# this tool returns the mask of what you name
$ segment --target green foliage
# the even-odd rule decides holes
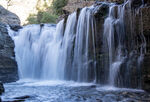
[[[59,18],[57,17],[63,13],[62,8],[66,5],[68,0],[53,0],[52,4],[53,5],[49,7],[47,4],[44,4],[44,7],[46,7],[46,10],[43,10],[39,8],[41,7],[37,7],[38,13],[36,14],[32,14],[27,18],[28,24],[33,24],[48,23],[56,23],[56,19]]]
[[[56,23],[56,20],[58,16],[50,13],[46,11],[40,11],[36,14],[32,14],[27,18],[28,24],[34,24],[47,23]]]
[[[53,6],[53,9],[55,14],[59,14],[58,15],[63,13],[62,8],[66,5],[68,0],[53,0],[53,4],[52,2]]]
[[[45,23],[49,22],[52,23],[56,23],[57,16],[56,15],[52,15],[52,14],[46,12],[42,12],[42,18],[40,20],[41,23]]]
[[[30,14],[28,18],[27,17],[28,24],[38,24],[37,20],[37,16],[34,14]]]

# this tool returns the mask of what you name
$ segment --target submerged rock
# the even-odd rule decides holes
[[[0,95],[5,91],[4,88],[3,84],[0,82]],[[1,101],[0,100],[0,102],[1,102]]]
[[[29,98],[31,98],[31,96],[26,95],[24,96],[16,97],[13,99],[24,99],[22,100]]]

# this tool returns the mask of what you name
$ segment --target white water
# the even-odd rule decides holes
[[[124,15],[124,7],[121,6],[123,5],[112,5],[111,7],[110,5],[109,11],[109,15],[106,19],[104,25],[104,37],[106,38],[108,46],[109,58],[109,70],[110,68],[109,77],[109,84],[113,86],[115,85],[115,80],[119,71],[120,67],[121,63],[122,64],[124,57],[121,55],[123,54],[122,51],[121,51],[124,46],[122,42],[123,42],[124,32],[123,21],[124,23],[123,19]],[[118,36],[118,39],[114,38],[117,36]],[[118,44],[117,48],[116,45],[117,44]],[[117,40],[117,43],[116,42],[115,40]]]
[[[15,43],[15,52],[17,64],[18,64],[19,74],[20,79],[24,79],[29,78],[27,79],[49,80],[74,80],[82,82],[92,81],[95,80],[95,71],[94,73],[95,67],[94,68],[95,59],[95,55],[94,38],[94,19],[92,13],[92,8],[94,7],[87,7],[83,9],[82,9],[77,22],[76,12],[69,15],[67,21],[63,20],[59,22],[56,26],[51,24],[37,25],[29,25],[24,27],[17,32],[14,32],[9,29],[9,35],[11,36]],[[89,51],[92,55],[91,59],[89,56]],[[91,66],[89,69],[89,64],[91,64]]]
[[[81,10],[79,15],[77,18],[77,13],[75,12],[68,16],[67,20],[62,20],[56,25],[49,24],[39,25],[32,25],[26,26],[21,29],[17,32],[14,32],[9,29],[9,34],[13,39],[15,43],[15,49],[16,59],[18,66],[20,79],[24,79],[29,78],[27,79],[46,80],[68,80],[80,82],[95,82],[100,79],[98,75],[95,74],[98,73],[96,69],[100,69],[96,67],[97,55],[102,54],[96,49],[96,45],[95,37],[96,37],[95,33],[97,29],[95,21],[94,12],[94,6],[86,7]],[[126,7],[130,8],[131,4],[126,0],[125,3],[121,5],[117,5],[112,3],[110,4],[104,3],[105,5],[109,5],[109,12],[107,18],[105,19],[103,36],[106,41],[103,45],[108,48],[106,54],[108,53],[109,61],[103,62],[109,65],[109,68],[105,68],[107,69],[103,78],[107,75],[108,80],[109,81],[105,83],[112,86],[116,86],[121,83],[122,86],[130,87],[131,80],[127,81],[129,77],[132,76],[130,71],[132,70],[130,65],[133,64],[132,57],[139,51],[132,51],[128,50],[129,45],[125,43],[127,43],[134,42],[128,41],[133,39],[126,38],[131,36],[130,34],[126,34],[126,30],[125,25],[125,12]],[[140,72],[141,63],[144,57],[143,50],[146,46],[144,35],[143,34],[139,37],[142,39],[140,55],[138,56],[137,63]],[[132,21],[130,28],[132,34],[133,26]],[[127,71],[124,73],[122,72],[123,75],[119,75],[121,71]],[[129,19],[133,19],[130,16]],[[130,49],[133,50],[138,50],[136,49]],[[128,14],[131,16],[133,14]],[[122,67],[123,63],[125,65]]]
[[[128,57],[130,57],[127,62],[126,65],[128,66],[124,67],[126,71],[125,73],[124,71],[126,77],[130,78],[131,70],[130,64],[132,63],[132,59],[134,56],[134,54],[138,52],[134,50],[133,48],[131,52],[126,49],[127,47],[132,45],[127,45],[126,43],[128,39],[127,36],[132,37],[134,36],[134,24],[133,26],[134,21],[132,17],[134,16],[135,19],[135,16],[133,12],[129,12],[128,19],[129,20],[131,20],[130,24],[128,24],[130,28],[131,35],[127,33],[126,34],[126,30],[125,23],[126,25],[125,13],[127,13],[125,9],[127,9],[131,10],[131,1],[127,0],[125,0],[123,5],[121,5],[111,4],[109,8],[109,14],[107,18],[105,19],[104,28],[104,36],[106,40],[106,46],[108,46],[109,65],[109,76],[108,81],[109,79],[109,85],[113,86],[117,86],[115,85],[122,82],[117,81],[120,80],[130,80],[128,79],[121,79],[119,71],[121,70],[121,65],[125,62]],[[137,67],[139,77],[142,75],[140,74],[139,74],[141,71],[141,65],[144,58],[144,54],[146,53],[146,41],[142,30],[140,36],[139,34],[141,40],[139,55],[137,61]],[[131,79],[130,81],[127,81],[123,84],[126,84],[126,82],[131,83]],[[143,23],[142,19],[140,22]],[[143,27],[143,24],[140,25]],[[135,41],[131,42],[134,43],[134,42]],[[134,45],[136,46],[135,43]],[[142,82],[137,82],[140,83]],[[140,78],[139,80],[141,80]],[[130,86],[129,84],[128,86]],[[140,87],[139,85],[138,87]]]
[[[56,26],[51,25],[43,26],[45,27],[40,27],[40,25],[32,25],[24,27],[22,31],[21,29],[18,34],[18,36],[14,36],[15,45],[15,49],[16,59],[18,66],[19,70],[19,74],[20,78],[27,78],[40,79],[42,78],[47,79],[51,79],[58,78],[55,76],[58,76],[57,64],[56,60],[58,59],[59,55],[59,50],[62,38],[61,36],[62,28],[63,21],[57,25],[57,28],[54,27]],[[53,57],[53,59],[49,59],[49,57]],[[58,32],[54,32],[57,31],[54,29],[57,29]],[[55,46],[54,44],[55,42]],[[44,73],[46,74],[43,74]]]
[[[85,7],[81,12],[78,20],[76,36],[75,45],[74,53],[73,66],[72,75],[73,73],[73,79],[74,79],[81,82],[84,81],[91,81],[95,79],[95,63],[95,51],[94,30],[94,19],[92,13],[92,7],[90,8]],[[92,58],[89,57],[89,54],[92,54]],[[89,67],[89,66],[92,68],[91,70]],[[93,65],[90,66],[90,64],[91,64]],[[93,74],[94,74],[94,75],[90,75]]]

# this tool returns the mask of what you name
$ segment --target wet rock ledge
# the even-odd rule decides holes
[[[4,94],[5,89],[4,91],[4,87],[2,83],[0,81],[0,94],[1,96],[3,92]],[[2,101],[0,96],[0,102]]]
[[[0,94],[1,96],[4,91],[5,91],[4,88],[3,84],[0,82]]]

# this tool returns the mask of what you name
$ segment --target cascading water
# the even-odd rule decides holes
[[[5,91],[0,98],[0,101],[9,102],[19,101],[36,102],[75,102],[79,101],[84,102],[95,102],[99,101],[106,102],[128,102],[132,101],[137,102],[150,102],[149,95],[148,93],[138,89],[150,89],[146,88],[149,84],[145,83],[147,80],[147,74],[149,62],[149,56],[145,56],[149,50],[150,47],[145,44],[149,41],[150,37],[146,30],[148,25],[145,23],[147,20],[147,13],[145,19],[145,12],[142,10],[150,10],[146,8],[147,4],[143,2],[147,0],[123,0],[115,0],[123,4],[103,2],[96,2],[93,6],[80,9],[66,17],[57,24],[37,24],[25,26],[17,31],[13,31],[12,29],[16,30],[18,27],[12,25],[8,27],[8,31],[15,44],[15,57],[17,62],[20,80],[16,82],[4,84]],[[112,0],[104,0],[108,2]],[[94,83],[100,84],[98,86]],[[93,82],[91,83],[85,83],[87,82]],[[129,89],[131,88],[137,88],[135,89]],[[2,29],[1,28],[3,34],[3,27]],[[28,79],[30,80],[23,80]],[[121,88],[114,88],[119,87]]]
[[[104,25],[104,35],[107,40],[109,55],[109,70],[110,68],[109,77],[109,83],[110,85],[114,85],[115,84],[115,80],[119,71],[120,65],[121,65],[123,61],[125,56],[122,55],[125,54],[125,55],[127,54],[123,53],[123,50],[125,50],[125,34],[123,17],[125,16],[123,16],[124,10],[124,5],[122,8],[122,5],[112,5],[111,7],[110,5],[109,11],[109,15],[106,19]],[[116,38],[117,36],[117,40]]]
[[[71,78],[81,82],[84,81],[91,81],[95,80],[95,62],[95,53],[94,30],[94,19],[92,15],[92,7],[90,8],[85,7],[81,12],[79,17],[77,26],[76,37],[74,49],[74,54],[73,65],[73,69],[72,71],[73,77]]]
[[[75,35],[76,20],[76,12],[74,13],[70,15],[69,15],[68,19],[66,23],[66,28],[64,32],[64,35],[61,48],[62,48],[60,52],[61,53],[60,56],[61,54],[59,61],[59,68],[63,67],[61,68],[63,69],[59,72],[61,73],[63,72],[64,73],[63,78],[66,79],[70,80],[71,73],[72,61],[73,58],[72,58],[74,42],[75,37],[76,33]]]
[[[94,52],[95,54],[94,39],[94,19],[92,13],[92,7],[87,7],[83,9],[82,9],[77,22],[77,14],[76,12],[69,15],[67,21],[63,20],[58,23],[56,27],[53,25],[43,24],[45,25],[30,25],[25,27],[18,32],[13,32],[9,29],[10,34],[11,36],[14,40],[15,44],[15,48],[16,60],[18,64],[20,78],[29,78],[33,79],[50,80],[74,80],[82,82],[93,81],[95,80],[95,57]],[[66,22],[66,26],[64,25]]]
[[[23,29],[19,31],[18,35],[13,37],[13,38],[15,42],[15,48],[16,60],[18,64],[20,78],[25,78],[42,79],[40,78],[49,79],[53,79],[58,77],[57,62],[59,55],[59,51],[61,43],[62,37],[61,32],[62,34],[63,21],[57,25],[57,28],[55,28],[55,25],[46,25],[42,26],[38,25],[32,25],[24,27]],[[51,59],[48,57],[53,57],[53,59]],[[57,29],[57,32],[55,32],[56,30],[54,29]],[[59,76],[61,74],[60,72]],[[55,46],[54,44],[55,42]]]
[[[131,1],[123,1],[126,2],[122,5],[111,4],[109,8],[109,14],[107,18],[105,19],[104,28],[104,38],[106,41],[106,46],[108,46],[108,50],[109,62],[109,73],[108,84],[112,86],[131,87],[132,81],[128,78],[131,78],[132,74],[132,70],[131,66],[135,64],[133,63],[137,63],[137,67],[136,70],[138,70],[138,75],[141,70],[140,68],[142,67],[141,64],[145,53],[146,41],[144,35],[142,34],[139,35],[141,40],[141,44],[140,48],[136,49],[135,47],[136,46],[137,46],[135,42],[134,33],[133,28],[134,30],[133,22],[131,22],[127,25],[130,25],[129,28],[130,33],[127,33],[127,29],[128,30],[126,26],[127,24],[125,16],[126,10],[127,9],[131,10]],[[132,17],[135,17],[134,12],[132,15],[132,12],[129,12],[129,16],[128,20],[132,19]],[[134,83],[142,83],[138,81],[142,81],[141,80],[141,74],[137,82]],[[133,45],[134,47],[131,48],[132,49],[127,49],[127,47]],[[138,89],[140,87],[139,84],[136,84],[135,86],[137,85]],[[137,59],[134,57],[137,57],[137,53],[139,53],[139,55]],[[132,39],[129,44],[128,41],[129,39]],[[123,74],[122,70],[126,71]],[[130,20],[133,21],[135,20]],[[129,35],[130,34],[132,35]],[[128,38],[129,37],[131,38]]]
[[[144,50],[146,46],[145,38],[143,34],[140,34],[139,38],[140,40],[140,44],[137,44],[137,39],[135,38],[138,34],[136,35],[134,31],[134,27],[132,23],[134,17],[132,14],[131,5],[129,1],[124,1],[124,4],[104,3],[100,2],[98,6],[84,7],[81,11],[75,12],[68,16],[67,19],[62,20],[56,25],[50,24],[32,25],[26,26],[21,29],[17,32],[13,32],[13,31],[9,29],[9,34],[13,39],[15,43],[15,50],[16,60],[18,65],[20,78],[25,78],[47,80],[71,80],[81,82],[97,82],[102,78],[106,78],[103,80],[108,80],[105,84],[113,86],[126,87],[136,87],[137,89],[139,81],[137,81],[140,76],[136,75],[141,69],[141,63],[143,59],[145,51]],[[102,34],[98,35],[97,31],[98,28],[96,24],[95,10],[103,10],[106,12],[97,12],[104,20],[103,30],[101,30]],[[101,45],[106,47],[100,47],[104,50],[103,54],[101,51],[97,51],[100,46],[96,46],[97,40],[96,36],[101,36],[103,44]],[[97,57],[98,54],[103,57],[103,56],[108,57],[108,62],[105,58],[100,59],[101,62],[98,62]],[[108,68],[102,66],[98,66],[97,63],[100,63],[104,61],[105,62],[101,64],[107,64]],[[98,77],[99,73],[108,73],[103,77]],[[97,72],[100,70],[99,67],[102,67],[101,72]],[[137,45],[141,45],[138,48]],[[136,81],[132,81],[133,78]],[[103,18],[103,14],[105,15]],[[128,19],[126,18],[128,15]],[[127,12],[128,10],[129,14]]]

